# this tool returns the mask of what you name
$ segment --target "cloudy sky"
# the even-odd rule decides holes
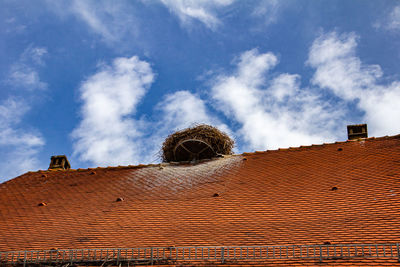
[[[368,123],[369,136],[400,135],[400,2],[385,0],[283,0],[159,0],[115,1],[87,0],[53,1],[49,0],[27,1],[0,0],[0,183],[30,170],[47,169],[51,155],[67,154],[73,168],[153,163],[159,162],[159,151],[164,138],[173,131],[200,123],[207,123],[222,129],[235,139],[237,153],[346,140],[346,124]]]

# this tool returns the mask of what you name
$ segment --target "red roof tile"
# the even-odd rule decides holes
[[[135,247],[150,246],[235,246],[300,244],[387,243],[400,243],[400,135],[391,137],[371,138],[360,141],[351,141],[229,156],[196,164],[165,164],[87,169],[29,172],[0,185],[0,251],[63,248]]]

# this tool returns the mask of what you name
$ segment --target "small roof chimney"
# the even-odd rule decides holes
[[[359,124],[355,125],[347,125],[348,140],[354,140],[362,138],[368,138],[367,125],[368,124]]]
[[[57,155],[51,157],[51,161],[48,169],[51,170],[64,169],[62,170],[69,169],[71,167],[69,162],[66,156],[64,155]]]

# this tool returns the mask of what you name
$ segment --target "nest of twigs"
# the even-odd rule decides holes
[[[210,158],[219,154],[225,155],[232,154],[232,150],[234,146],[234,141],[225,133],[212,126],[202,124],[194,127],[187,128],[176,132],[168,136],[164,142],[162,148],[162,153],[161,157],[163,162],[180,161],[189,161],[199,159]]]

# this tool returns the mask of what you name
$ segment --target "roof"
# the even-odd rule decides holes
[[[0,185],[0,251],[46,249],[56,248],[61,249],[173,246],[234,246],[312,244],[400,243],[400,135],[393,136],[277,150],[242,154],[197,163],[145,165],[71,170],[56,170],[29,172]]]

